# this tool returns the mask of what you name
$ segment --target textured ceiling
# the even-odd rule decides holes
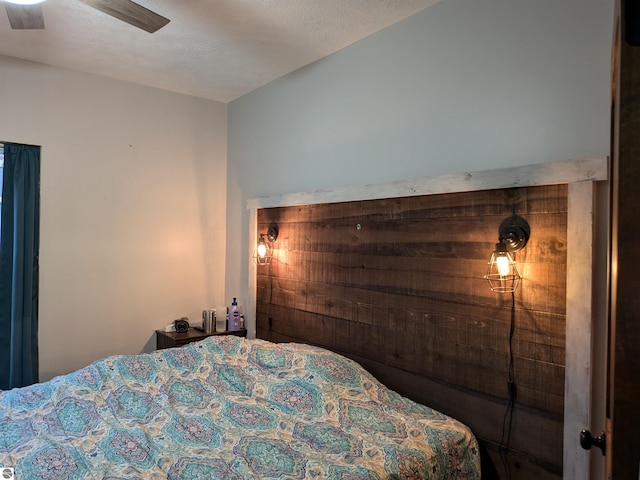
[[[140,4],[170,19],[170,24],[151,34],[115,19],[76,0],[48,0],[42,6],[45,30],[11,30],[4,7],[0,9],[0,54],[101,75],[223,102],[228,102],[271,81],[343,48],[385,27],[436,3],[441,0],[137,0]]]

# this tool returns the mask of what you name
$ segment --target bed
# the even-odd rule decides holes
[[[324,349],[304,344],[278,343],[232,336],[216,336],[184,346],[144,354],[107,357],[75,372],[36,385],[0,392],[0,466],[15,468],[15,479],[92,479],[101,480],[286,478],[291,479],[480,479],[480,457],[475,435],[462,423],[389,390],[355,362]]]

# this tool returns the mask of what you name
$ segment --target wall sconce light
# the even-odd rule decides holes
[[[273,255],[269,244],[275,242],[278,236],[278,227],[276,223],[271,223],[268,228],[267,233],[261,233],[253,256],[258,265],[266,265],[271,262]]]
[[[484,277],[489,283],[492,292],[507,293],[515,292],[522,278],[517,269],[515,260],[513,258],[512,253],[519,251],[527,244],[530,234],[530,228],[528,222],[523,218],[517,215],[514,215],[504,220],[500,225],[499,230],[499,240],[489,262],[487,273]]]

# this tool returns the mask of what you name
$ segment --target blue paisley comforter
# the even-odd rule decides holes
[[[475,437],[463,424],[423,405],[417,404],[386,388],[353,361],[320,348],[298,344],[278,344],[232,336],[217,336],[182,347],[145,354],[104,358],[80,370],[33,386],[0,392],[0,466],[14,467],[17,480],[95,479],[102,480],[283,478],[288,479],[480,479],[479,454]]]

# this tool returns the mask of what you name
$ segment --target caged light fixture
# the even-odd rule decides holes
[[[513,215],[504,220],[500,225],[499,230],[499,241],[496,245],[488,265],[487,273],[484,277],[489,283],[491,291],[501,293],[509,293],[514,292],[518,287],[522,277],[518,271],[512,254],[521,250],[527,244],[530,233],[530,228],[528,222],[523,218],[517,215]]]
[[[275,242],[278,236],[278,227],[276,223],[271,223],[268,228],[267,233],[261,233],[253,256],[257,265],[266,265],[270,263],[273,257],[272,249],[269,244]]]

